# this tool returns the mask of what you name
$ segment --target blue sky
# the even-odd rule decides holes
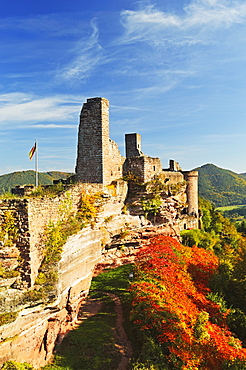
[[[168,166],[169,158],[178,161],[184,171],[209,163],[238,172],[246,172],[246,0],[158,0],[148,1],[112,0],[108,1],[96,0],[1,0],[0,7],[0,175],[14,171],[34,169],[34,161],[30,162],[28,153],[37,138],[39,145],[39,171],[57,170],[73,172],[76,160],[78,123],[81,107],[87,98],[101,96],[110,100],[110,137],[118,143],[120,150],[124,155],[124,134],[134,132],[142,134],[142,148],[145,154],[161,158],[164,169]]]

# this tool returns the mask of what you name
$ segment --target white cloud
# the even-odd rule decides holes
[[[0,95],[0,126],[6,126],[12,124],[16,129],[16,126],[33,125],[39,122],[48,122],[47,124],[38,125],[40,127],[51,127],[50,122],[62,122],[75,120],[80,109],[81,104],[78,99],[78,97],[68,96],[53,96],[44,98],[22,93],[12,93],[8,94],[4,94]],[[62,125],[56,125],[55,127],[66,127]],[[66,125],[70,128],[74,125]]]
[[[134,91],[139,97],[146,94],[150,94],[153,96],[157,95],[155,94],[160,94],[165,93],[175,88],[178,84],[179,83],[175,81],[171,81],[171,82],[165,85],[157,85],[141,88],[135,89]]]
[[[31,100],[32,99],[32,95],[31,94],[27,94],[16,92],[18,93],[1,94],[0,97],[0,107],[1,109],[1,105],[6,104],[11,104],[15,103],[19,104],[24,103]],[[1,103],[2,102],[4,103]]]
[[[65,125],[53,124],[36,124],[31,127],[33,128],[40,129],[38,128],[52,129],[61,128],[76,129],[78,128],[78,124],[76,125],[71,125],[63,124]],[[23,126],[18,126],[21,128],[26,128],[26,127],[30,128],[30,125],[25,125]]]
[[[207,0],[197,1],[196,0],[184,9],[186,13],[186,17],[183,21],[184,28],[190,28],[198,26],[207,25],[217,28],[223,26],[228,26],[235,23],[243,23],[246,17],[246,3],[236,1],[232,2],[232,6],[230,6],[231,1]]]
[[[242,133],[233,133],[223,134],[219,134],[203,135],[202,139],[206,142],[225,142],[227,141],[231,143],[233,139],[238,140],[246,137],[246,134]]]
[[[94,68],[99,64],[104,62],[103,52],[103,48],[99,45],[98,40],[99,31],[96,23],[96,19],[92,19],[91,23],[92,31],[92,35],[87,39],[83,39],[78,43],[76,47],[72,52],[78,55],[64,68],[58,72],[57,77],[59,79],[61,78],[66,80],[77,79],[83,79],[87,78]]]
[[[111,110],[124,111],[130,110],[131,111],[145,111],[149,109],[138,108],[140,107],[121,106],[115,105],[110,105]]]
[[[142,9],[138,10],[126,10],[121,13],[121,21],[125,29],[125,33],[118,42],[121,44],[129,44],[138,41],[148,41],[157,44],[169,42],[181,45],[188,44],[204,43],[208,42],[202,38],[197,29],[201,31],[205,28],[209,31],[223,27],[227,27],[236,23],[241,23],[245,22],[246,16],[246,3],[237,1],[209,0],[195,0],[185,7],[182,15],[178,15],[164,12],[156,9],[153,5],[149,5]]]

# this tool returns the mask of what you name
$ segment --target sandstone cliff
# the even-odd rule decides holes
[[[119,180],[109,186],[82,184],[73,185],[66,191],[53,198],[34,198],[10,200],[4,200],[0,205],[0,264],[2,271],[0,282],[0,354],[0,364],[10,359],[22,362],[28,362],[37,368],[44,365],[51,357],[54,347],[75,324],[79,308],[89,291],[91,279],[95,270],[99,271],[103,266],[132,261],[138,248],[154,233],[162,233],[179,238],[180,229],[185,225],[197,225],[197,217],[187,216],[184,211],[187,207],[186,198],[186,183],[180,183],[176,188],[163,186],[157,191],[153,184],[148,186],[132,184],[129,189],[127,181]],[[78,214],[81,218],[81,229],[67,238],[60,251],[49,266],[44,264],[47,251],[44,246],[47,235],[47,225],[62,225],[73,223]],[[93,217],[83,218],[81,208],[86,213],[82,195],[97,194],[97,202],[93,205],[97,210]],[[54,251],[58,239],[53,239]],[[48,289],[43,289],[42,284]]]

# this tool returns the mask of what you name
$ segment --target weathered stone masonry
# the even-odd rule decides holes
[[[80,117],[79,133],[78,138],[78,148],[76,170],[77,180],[84,183],[101,183],[106,185],[110,183],[114,180],[122,177],[122,167],[124,160],[120,153],[116,143],[109,138],[109,103],[107,99],[101,98],[88,99],[83,106]]]

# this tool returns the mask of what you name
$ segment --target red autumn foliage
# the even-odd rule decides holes
[[[221,369],[224,364],[239,361],[243,363],[246,359],[246,349],[242,348],[240,341],[233,337],[226,324],[226,313],[222,313],[220,305],[213,302],[205,296],[209,293],[208,282],[218,267],[218,258],[211,252],[195,246],[191,248],[182,245],[170,237],[158,236],[151,240],[151,244],[139,251],[138,260],[136,266],[138,279],[130,286],[134,294],[132,316],[135,322],[144,330],[150,330],[156,337],[159,342],[166,343],[169,353],[169,360],[176,359],[171,365],[175,366],[178,362],[178,368],[185,369],[213,370]]]

